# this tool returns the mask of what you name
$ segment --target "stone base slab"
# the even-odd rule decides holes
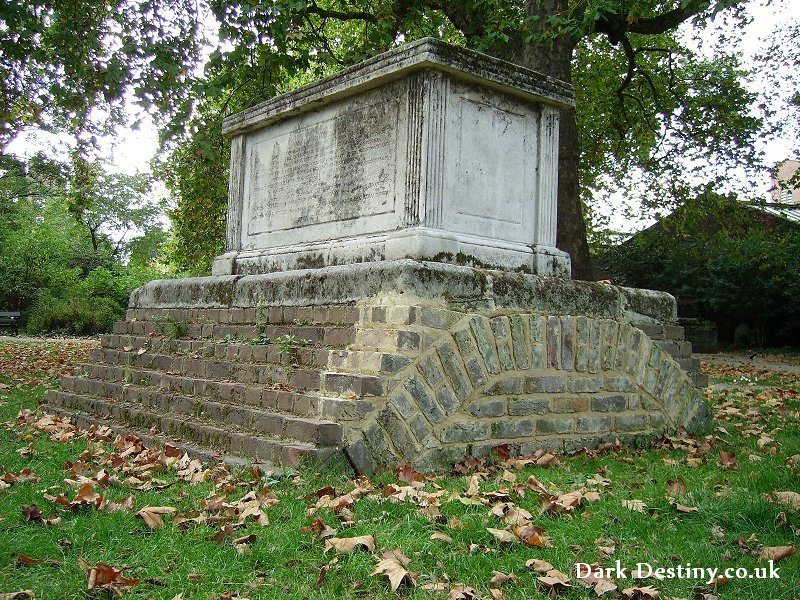
[[[253,274],[321,268],[327,265],[344,265],[367,262],[413,259],[500,270],[515,271],[547,277],[570,277],[570,256],[554,247],[530,246],[423,227],[417,227],[387,234],[285,246],[255,251],[229,252],[215,258],[212,269],[212,275]]]

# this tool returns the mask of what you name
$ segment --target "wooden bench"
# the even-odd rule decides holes
[[[19,312],[0,312],[0,329],[5,328],[9,328],[13,330],[14,334],[18,334],[18,330],[21,313]]]

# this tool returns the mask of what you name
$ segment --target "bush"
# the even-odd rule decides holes
[[[103,267],[99,267],[91,271],[82,281],[76,278],[62,280],[63,285],[43,290],[29,313],[27,331],[32,334],[54,333],[76,335],[90,335],[110,332],[115,322],[124,318],[131,290],[154,278],[155,270],[140,267],[132,268],[121,267],[112,271]]]
[[[45,294],[29,313],[28,332],[32,334],[40,334],[51,333],[75,335],[90,335],[111,332],[114,323],[124,317],[126,306],[121,305],[112,298],[104,297],[89,298],[85,297],[53,298]]]
[[[758,345],[796,345],[800,335],[800,240],[800,230],[746,207],[724,204],[724,210],[743,210],[744,214],[735,214],[736,218],[709,210],[693,221],[666,222],[639,234],[624,244],[608,249],[603,258],[606,267],[619,284],[663,290],[676,296],[695,298],[699,317],[717,322],[722,340],[733,341],[733,332],[739,324],[747,324],[753,334],[751,342]]]

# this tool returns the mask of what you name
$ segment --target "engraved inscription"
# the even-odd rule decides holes
[[[306,119],[252,144],[249,155],[249,189],[246,195],[249,208],[248,236],[270,233],[326,223],[345,221],[394,211],[397,143],[396,136],[399,106],[397,98],[380,97],[380,102],[346,108],[319,120]]]

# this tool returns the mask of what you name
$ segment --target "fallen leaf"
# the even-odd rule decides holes
[[[546,561],[538,559],[531,559],[525,562],[525,566],[533,570],[538,573],[546,573],[554,568],[552,564]]]
[[[366,536],[359,536],[348,538],[330,538],[325,540],[325,545],[324,552],[333,549],[338,553],[349,553],[359,547],[362,547],[371,553],[375,548],[375,534]]]
[[[490,586],[499,587],[508,582],[517,583],[519,579],[514,573],[505,574],[501,572],[497,571],[493,571],[493,575],[489,582]]]
[[[453,541],[451,537],[446,534],[440,532],[436,532],[430,536],[431,541],[432,540],[437,540],[442,541],[448,543],[452,543]]]
[[[37,505],[33,504],[32,505],[24,506],[22,509],[22,513],[24,517],[26,522],[35,521],[42,521],[42,514],[40,510]]]
[[[376,575],[383,574],[389,579],[391,590],[395,592],[404,581],[408,585],[416,586],[416,575],[412,573],[405,568],[408,559],[399,550],[385,553],[370,575]]]
[[[667,480],[665,484],[670,495],[682,495],[687,493],[687,487],[685,482],[682,478],[677,480]]]
[[[762,547],[758,552],[758,557],[763,560],[771,560],[776,562],[782,559],[792,555],[796,552],[794,546],[779,546],[777,547]]]
[[[785,505],[787,507],[792,511],[800,511],[800,493],[789,491],[775,491],[766,495],[767,499],[772,502]]]
[[[654,599],[659,597],[659,592],[657,589],[650,587],[632,587],[623,590],[622,594],[625,598],[634,599]]]
[[[552,569],[537,580],[540,585],[553,593],[557,594],[573,586],[569,582],[569,577],[565,574],[555,569]]]
[[[165,526],[161,516],[167,514],[172,514],[177,512],[176,507],[154,507],[146,506],[134,514],[136,517],[141,518],[150,529],[155,529]]]
[[[735,452],[731,452],[719,451],[719,457],[718,464],[724,468],[735,469],[738,467]]]
[[[127,578],[122,575],[122,569],[101,562],[91,565],[82,559],[79,559],[79,566],[87,575],[87,591],[92,592],[97,589],[110,591],[115,595],[121,595],[130,591],[132,587],[138,585],[139,580],[135,578]]]
[[[537,547],[552,547],[549,536],[542,535],[544,530],[540,527],[530,524],[523,527],[515,527],[514,530],[515,535],[528,546]]]
[[[699,512],[699,509],[696,507],[692,507],[684,505],[674,501],[669,502],[675,507],[678,512],[685,513],[692,513]]]
[[[515,535],[510,532],[506,530],[500,530],[491,528],[487,528],[487,531],[499,541],[505,543],[514,543],[518,541],[518,539]]]

